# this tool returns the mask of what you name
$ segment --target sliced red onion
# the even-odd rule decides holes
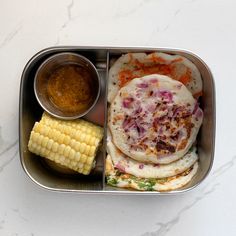
[[[145,128],[140,125],[136,125],[136,126],[139,136],[142,136],[145,132],[147,130],[143,129]]]
[[[180,107],[176,107],[173,113],[173,117],[175,117],[179,115],[183,110],[183,107],[179,106]]]
[[[176,87],[176,88],[181,89],[182,85],[183,84],[178,84]]]
[[[141,83],[136,85],[138,86],[136,87],[141,88],[147,88],[148,86],[148,84],[146,83]]]
[[[173,95],[170,91],[166,90],[159,90],[158,92],[158,96],[168,101],[168,102],[172,102],[173,100]]]
[[[142,163],[143,164],[139,164],[139,169],[143,169],[144,168],[144,164]]]
[[[140,105],[136,110],[135,110],[133,115],[136,115],[141,113],[143,109],[142,108]]]
[[[130,108],[132,103],[133,103],[134,99],[135,98],[129,97],[125,98],[123,100],[123,106],[126,108]]]
[[[149,82],[153,83],[157,83],[159,81],[155,78],[149,80],[151,81]]]
[[[163,134],[163,126],[161,126],[159,130],[159,133],[160,135]]]
[[[125,167],[123,166],[119,163],[118,162],[115,166],[119,171],[125,173]]]
[[[199,118],[201,118],[203,115],[203,111],[199,108],[198,108],[196,113],[196,117]]]
[[[183,106],[178,106],[180,107],[176,107],[174,110],[172,115],[174,118],[177,117],[185,118],[191,115],[192,115],[192,111]]]
[[[152,113],[153,112],[155,111],[156,107],[156,105],[154,104],[150,104],[147,108],[148,111]]]
[[[152,96],[157,97],[159,96],[159,90],[158,90],[154,91],[154,92]]]
[[[135,125],[135,122],[133,118],[132,120],[132,118],[128,116],[129,117],[125,117],[125,118],[122,125],[126,132],[128,131],[128,129]]]
[[[193,112],[191,113],[196,114],[197,111],[199,107],[199,104],[196,100],[193,111]]]

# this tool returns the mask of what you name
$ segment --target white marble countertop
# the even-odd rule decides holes
[[[50,1],[24,0],[20,1],[6,0],[1,0],[0,9],[0,58],[1,66],[0,89],[0,221],[0,236],[10,236],[93,235],[143,235],[147,236],[156,235],[194,235],[236,235],[236,226],[235,222],[236,212],[236,190],[234,182],[236,175],[236,133],[236,124],[235,120],[236,108],[234,95],[236,86],[235,71],[236,37],[236,2],[232,0],[174,0],[128,0],[124,1],[114,0],[74,0]],[[20,77],[24,66],[31,56],[41,49],[55,45],[87,45],[176,47],[188,49],[201,56],[211,69],[214,75],[216,87],[217,111],[217,122],[215,159],[212,171],[204,183],[194,190],[183,195],[158,197],[154,196],[118,196],[65,194],[50,192],[35,185],[25,174],[20,164],[18,149],[18,106]]]

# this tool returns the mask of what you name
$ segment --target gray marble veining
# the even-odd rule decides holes
[[[157,222],[156,224],[158,227],[158,229],[154,231],[150,232],[146,232],[140,235],[143,236],[164,236],[181,220],[181,216],[187,211],[191,209],[194,206],[200,201],[204,199],[210,194],[214,192],[220,184],[221,183],[217,182],[218,178],[221,176],[234,166],[236,160],[236,156],[233,156],[230,161],[229,161],[225,163],[219,167],[214,171],[212,173],[208,179],[207,178],[207,183],[201,188],[200,189],[199,194],[197,194],[195,198],[192,199],[191,203],[188,204],[178,211],[176,215],[166,222]]]
[[[67,18],[65,22],[64,22],[58,31],[58,33],[56,41],[54,45],[56,46],[59,45],[60,41],[60,34],[63,29],[67,27],[69,23],[75,19],[77,18],[75,17],[73,17],[72,12],[72,10],[74,6],[74,0],[73,0],[66,6]]]
[[[13,40],[20,31],[22,28],[22,24],[19,25],[5,36],[5,37],[2,41],[1,43],[0,41],[0,49],[4,47]]]

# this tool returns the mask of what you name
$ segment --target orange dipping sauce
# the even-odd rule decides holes
[[[84,68],[76,64],[66,64],[59,67],[51,73],[48,80],[47,87],[47,92],[49,99],[57,108],[63,112],[72,113],[82,113],[86,111],[92,104],[96,95],[92,85],[92,78],[90,73]]]

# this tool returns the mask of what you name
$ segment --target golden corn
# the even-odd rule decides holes
[[[36,122],[31,132],[30,139],[28,145],[28,150],[36,154],[49,159],[66,167],[74,170],[78,172],[86,175],[90,173],[92,168],[94,165],[94,161],[98,147],[102,139],[103,135],[103,129],[89,122],[79,119],[75,121],[64,121],[56,119],[45,113],[44,113],[40,122]]]

